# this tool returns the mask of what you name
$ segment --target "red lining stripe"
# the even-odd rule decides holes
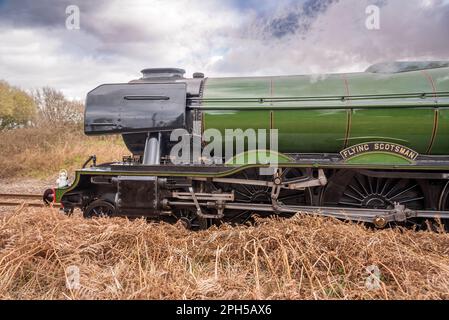
[[[432,88],[434,97],[435,99],[439,98],[437,96],[437,92],[436,88],[435,83],[432,77],[427,71],[423,70],[421,70],[421,73],[426,77],[430,84]]]
[[[274,129],[274,115],[273,110],[270,110],[270,129]],[[270,97],[273,98],[274,88],[273,78],[270,78]],[[270,106],[273,107],[273,102],[270,102]]]
[[[439,111],[438,106],[435,106],[434,113],[434,122],[432,134],[431,138],[426,154],[431,154],[431,151],[435,142],[436,137],[438,129],[439,121]],[[427,71],[423,70],[421,70],[421,72],[426,78],[430,84],[432,88],[434,97],[435,99],[435,103],[437,103],[437,97],[438,99],[435,83],[432,76]]]
[[[349,85],[349,83],[345,75],[343,74],[342,73],[341,77],[344,82],[346,95],[348,97],[350,96]],[[350,103],[348,102],[350,101],[346,100],[347,103]]]
[[[352,109],[348,109],[347,112],[347,124],[346,128],[345,137],[343,148],[347,148],[349,143],[350,133],[352,122]],[[348,79],[347,79],[345,74],[341,74],[341,78],[344,82],[346,97],[350,97],[350,92]],[[346,105],[350,105],[350,100],[346,99],[345,100]]]

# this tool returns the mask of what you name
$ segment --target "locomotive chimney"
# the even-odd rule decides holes
[[[141,71],[142,75],[142,80],[161,79],[175,79],[182,78],[185,73],[185,69],[173,68],[148,68]]]

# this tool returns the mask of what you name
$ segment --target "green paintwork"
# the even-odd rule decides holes
[[[432,150],[432,154],[448,154],[449,134],[449,108],[439,108],[438,117],[438,126],[436,138]]]
[[[202,104],[204,124],[204,129],[215,128],[220,130],[241,128],[266,129],[271,128],[279,130],[279,151],[285,153],[293,152],[298,153],[337,153],[346,146],[377,140],[397,143],[414,149],[421,153],[440,155],[449,153],[449,68],[441,68],[390,74],[363,73],[305,76],[236,78],[212,78],[206,80]],[[438,112],[438,124],[433,145],[432,140],[435,124],[435,113]]]
[[[251,128],[266,129],[268,134],[270,127],[270,110],[252,111],[219,110],[213,110],[208,112],[203,119],[203,123],[205,127],[219,129],[224,138],[224,143],[229,139],[225,134],[225,129],[231,129],[238,128],[244,131]],[[270,88],[269,82],[264,78],[244,79],[246,78],[230,78],[226,79],[207,79],[208,88],[214,91],[214,98],[228,98],[236,95],[240,98],[250,98],[256,96],[268,96]],[[246,103],[245,106],[252,107],[256,107],[260,104],[257,102],[253,103]],[[270,148],[268,145],[263,148]]]
[[[253,150],[241,153],[230,159],[224,165],[237,165],[258,164],[276,164],[289,163],[293,160],[286,155],[274,151],[268,150]]]
[[[278,130],[279,138],[279,150],[282,152],[290,152],[295,153],[302,152],[306,153],[325,152],[320,150],[328,150],[333,149],[337,146],[343,148],[347,123],[347,110],[328,109],[320,110],[276,110],[276,108],[293,106],[297,105],[297,102],[275,102],[273,105],[273,128]],[[324,96],[328,95],[343,96],[346,94],[345,88],[342,84],[342,79],[340,75],[319,76],[303,76],[273,77],[272,83],[273,87],[272,92],[272,97],[278,98],[300,96]],[[312,106],[318,102],[310,101],[308,104]],[[315,143],[310,144],[311,140]],[[322,101],[317,104],[323,104]]]
[[[449,108],[445,107],[440,107],[438,113],[438,123],[437,134],[431,151],[434,154],[448,154],[449,136]],[[448,91],[449,85],[449,74],[448,69],[436,69],[431,73],[436,90],[440,92],[443,91]]]
[[[278,150],[282,152],[291,153],[319,153],[323,150],[340,150],[344,148],[345,136],[347,121],[347,110],[319,110],[315,111],[307,110],[300,111],[294,110],[290,111],[284,110],[282,111],[275,111],[273,118],[274,128],[279,130],[279,143]]]
[[[226,140],[225,129],[231,129],[238,128],[244,131],[248,129],[254,128],[261,129],[266,129],[268,134],[270,127],[270,111],[260,111],[256,112],[248,111],[223,111],[212,111],[208,112],[208,116],[204,120],[204,124],[209,128],[215,128],[219,130]],[[269,138],[267,137],[266,141],[268,144]],[[262,148],[267,148],[270,146],[265,146]]]
[[[420,153],[426,153],[429,147],[431,141],[434,123],[434,110],[433,105],[425,108],[405,109],[394,109],[390,108],[374,109],[354,109],[352,115],[351,128],[348,146],[364,142],[378,140],[397,143],[414,149]],[[420,71],[399,74],[375,74],[367,78],[364,74],[353,75],[348,81],[350,90],[362,95],[387,94],[404,94],[414,92],[434,92],[429,79]],[[384,102],[388,106],[388,99]],[[378,92],[381,88],[382,92]]]
[[[352,123],[348,146],[350,146],[365,142],[374,141],[393,142],[413,149],[422,154],[426,153],[430,143],[434,124],[434,113],[433,109],[424,109],[406,109],[377,109],[373,110],[361,109],[353,110],[352,119]]]
[[[56,188],[55,191],[55,202],[58,203],[60,202],[62,197],[70,188],[71,187],[66,187],[64,188]],[[75,184],[76,180],[73,184]]]
[[[349,164],[378,164],[399,165],[410,165],[412,162],[407,159],[396,154],[389,153],[385,152],[369,152],[371,153],[363,154],[359,155],[347,160],[346,163]]]

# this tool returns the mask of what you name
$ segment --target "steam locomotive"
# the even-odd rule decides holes
[[[142,78],[125,83],[100,85],[87,94],[85,113],[85,135],[121,134],[131,154],[119,162],[98,164],[92,155],[82,168],[76,171],[74,181],[46,191],[43,198],[46,203],[60,203],[67,214],[80,207],[85,217],[104,216],[144,217],[171,222],[180,221],[188,228],[199,229],[223,222],[244,223],[258,216],[291,216],[299,212],[370,223],[380,228],[393,224],[421,224],[426,220],[440,218],[444,223],[449,217],[449,61],[399,62],[377,64],[360,73],[292,76],[207,78],[201,73],[194,73],[192,78],[185,78],[183,69],[166,68],[142,70]]]

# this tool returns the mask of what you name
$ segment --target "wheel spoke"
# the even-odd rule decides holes
[[[355,192],[361,197],[364,198],[365,196],[358,190],[353,186],[351,185],[349,185],[349,188],[353,190]]]
[[[251,199],[251,197],[247,194],[241,192],[236,189],[234,189],[235,192],[248,199]]]
[[[416,186],[417,188],[417,184],[416,184],[412,186],[393,196],[394,197],[390,197],[389,200],[391,201],[395,198],[400,196],[405,193],[415,188]]]
[[[305,196],[302,194],[291,194],[293,195],[288,195],[277,198],[279,199],[277,200],[285,204],[291,203],[293,202],[293,204],[305,204]],[[295,201],[288,201],[290,200],[294,200]]]
[[[352,203],[341,201],[340,204],[351,206],[362,207],[362,204],[360,203]]]
[[[389,183],[389,179],[386,179],[382,189],[380,193],[380,195],[384,196],[384,192],[385,192],[387,187]]]
[[[244,211],[240,213],[239,213],[231,218],[231,222],[232,221],[239,218],[245,214],[249,212],[249,210],[245,210],[247,211]]]
[[[350,198],[360,202],[362,203],[363,201],[363,199],[358,198],[352,195],[349,195],[351,194],[345,192],[344,195]]]
[[[408,199],[402,200],[398,200],[397,202],[401,204],[407,203],[415,201],[423,200],[425,198],[423,197],[417,197],[415,198]]]
[[[253,187],[255,186],[249,185],[248,184],[249,188],[251,188],[252,191],[249,191],[250,194],[253,193],[257,192],[255,191],[257,190]],[[250,180],[246,172],[244,171],[242,172],[246,180]],[[244,184],[243,186],[245,186]]]
[[[250,195],[254,193],[253,191],[249,190],[247,186],[242,184],[241,186],[246,190],[249,195],[250,193]]]
[[[284,170],[283,171],[280,177],[282,178],[286,178],[291,169],[292,168],[288,168]]]
[[[217,191],[220,189],[213,183],[209,183],[208,185],[212,186],[216,192]]]
[[[398,190],[400,190],[407,185],[406,184],[407,181],[403,179],[402,179],[397,183],[395,184],[385,196],[387,198],[389,198],[390,194],[394,191],[395,192]]]
[[[369,186],[370,194],[373,194],[374,192],[372,184],[372,178],[369,176],[367,176],[368,186]]]
[[[377,178],[376,180],[376,184],[375,193],[378,194],[379,194],[379,190],[381,178]]]
[[[251,214],[249,214],[242,222],[242,224],[246,223],[251,217]]]
[[[355,179],[359,184],[362,188],[366,196],[370,195],[369,194],[363,183],[361,183],[358,177],[359,176],[355,176]]]

